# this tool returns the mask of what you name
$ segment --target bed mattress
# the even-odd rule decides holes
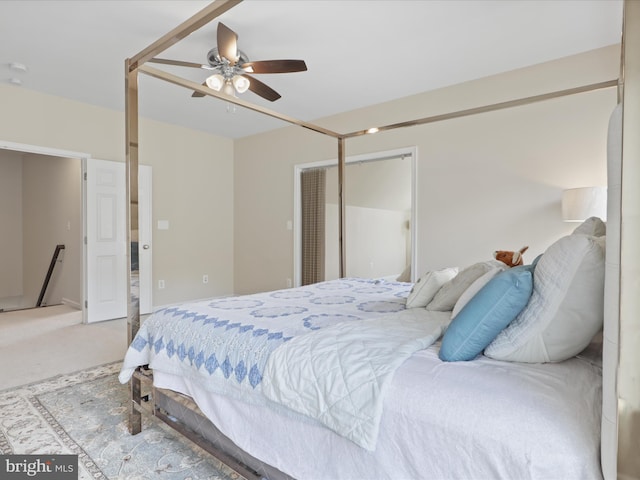
[[[198,386],[197,381],[158,371],[154,372],[154,385],[189,395],[219,430],[247,453],[298,479],[312,480],[361,479],[486,479],[490,478],[521,479],[602,479],[600,466],[601,368],[584,359],[574,358],[561,363],[527,364],[501,362],[482,357],[470,362],[443,363],[437,357],[438,343],[411,356],[396,372],[384,398],[384,409],[376,451],[369,452],[310,419],[291,413],[213,393]]]

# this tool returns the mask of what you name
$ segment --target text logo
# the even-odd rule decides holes
[[[61,480],[77,480],[78,476],[78,455],[0,455],[0,478],[9,480],[34,479]]]

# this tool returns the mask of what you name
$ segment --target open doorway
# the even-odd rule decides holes
[[[5,311],[53,305],[64,304],[80,309],[82,304],[82,261],[83,256],[82,237],[83,233],[81,176],[82,172],[81,156],[74,156],[73,152],[56,152],[60,155],[13,149],[0,149],[0,217],[3,226],[0,236],[0,309]]]
[[[83,323],[112,319],[126,316],[127,307],[126,288],[127,253],[126,236],[126,195],[124,163],[91,159],[89,154],[0,141],[0,217],[3,221],[3,227],[0,231],[0,309],[5,311],[36,307],[56,246],[65,245],[56,261],[41,306],[63,303],[82,310]],[[150,313],[152,308],[151,237],[151,166],[140,166],[140,225],[139,240],[142,246],[140,258],[140,313]],[[112,192],[100,192],[87,188],[86,171],[100,163],[117,167],[113,172],[119,186]],[[102,255],[91,240],[97,230],[103,233],[122,232],[116,239],[118,256]],[[87,269],[89,256],[103,265],[113,262],[119,263],[109,270],[120,274],[108,276],[102,274],[109,269],[102,269],[90,276]],[[88,235],[88,204],[99,205],[93,211],[112,212],[109,216],[101,216],[94,229]],[[103,315],[96,300],[112,300],[119,304],[118,314]],[[112,175],[110,170],[97,172],[101,183]],[[120,288],[114,283],[114,279],[125,288]]]

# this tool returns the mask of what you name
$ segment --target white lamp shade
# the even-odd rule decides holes
[[[222,93],[234,97],[236,97],[236,92],[233,85],[231,81],[227,80],[227,82],[226,80],[222,89]]]
[[[250,80],[245,77],[238,75],[237,75],[233,77],[232,81],[235,88],[237,92],[241,94],[247,91],[250,85]]]
[[[597,217],[606,222],[607,208],[607,187],[585,187],[565,190],[562,197],[562,212],[563,220],[569,222],[581,222],[591,217]]]
[[[223,86],[225,82],[223,75],[215,74],[213,75],[212,75],[206,79],[206,83],[208,87],[216,91],[220,91]]]

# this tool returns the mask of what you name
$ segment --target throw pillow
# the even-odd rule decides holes
[[[465,361],[472,360],[482,352],[494,339],[522,310],[528,302],[533,290],[532,265],[526,265],[512,268],[497,274],[473,296],[453,319],[444,335],[439,353],[440,359],[444,361]]]
[[[571,233],[576,234],[581,234],[599,237],[606,235],[606,225],[600,218],[596,217],[591,217],[586,220],[580,225]]]
[[[573,234],[562,238],[549,247],[539,261],[534,272],[534,286],[531,298],[526,307],[507,328],[503,330],[485,350],[485,355],[500,360],[535,363],[544,362],[558,362],[574,356],[584,349],[603,325],[604,283],[604,237],[597,238],[591,236]]]
[[[441,287],[447,282],[456,276],[459,269],[455,268],[446,268],[441,270],[428,272],[419,279],[413,287],[408,296],[406,302],[406,308],[414,308],[425,307],[433,298]]]
[[[507,267],[504,263],[493,260],[477,263],[466,268],[448,282],[444,284],[436,294],[431,302],[426,306],[427,310],[438,311],[452,311],[456,303],[460,297],[470,286],[475,281],[490,270],[497,268],[506,269]]]

